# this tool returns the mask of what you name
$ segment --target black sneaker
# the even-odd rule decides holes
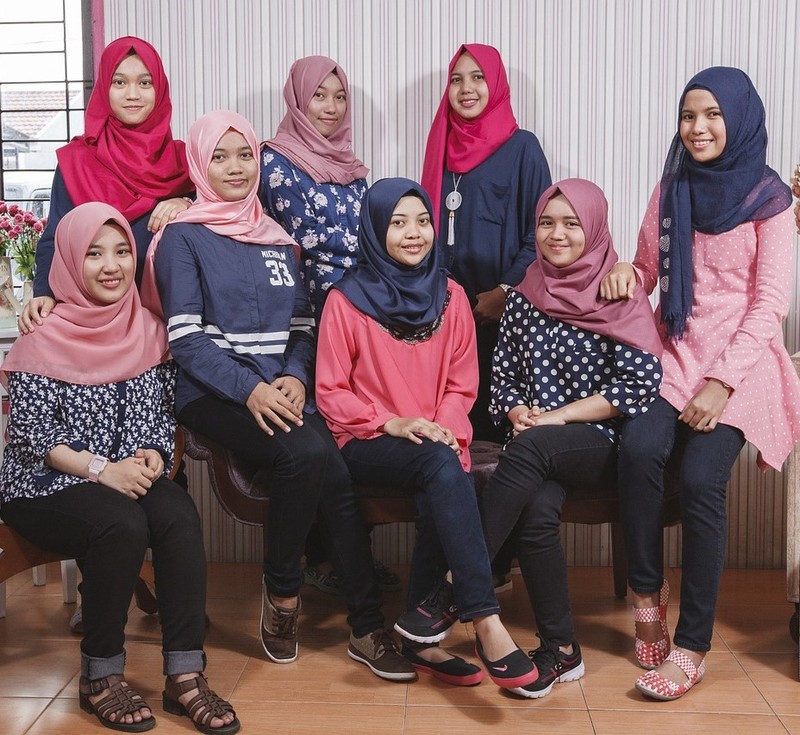
[[[539,673],[538,679],[532,683],[525,686],[512,689],[511,691],[526,698],[540,698],[549,694],[555,683],[562,683],[579,680],[584,675],[585,669],[582,659],[580,647],[576,640],[572,642],[573,652],[569,654],[562,653],[556,644],[551,644],[546,641],[542,640],[542,645],[538,648],[529,652],[529,656],[535,665]]]
[[[421,643],[433,643],[441,641],[449,635],[452,626],[458,618],[458,611],[453,599],[453,593],[452,584],[443,580],[415,608],[404,613],[394,625],[394,629],[406,638]]]

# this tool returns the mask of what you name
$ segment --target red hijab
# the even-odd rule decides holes
[[[602,190],[590,181],[575,178],[561,181],[545,190],[537,203],[536,212],[537,223],[549,200],[560,194],[566,198],[579,218],[585,237],[585,249],[579,258],[570,265],[558,268],[549,263],[542,255],[537,244],[537,258],[528,268],[522,282],[515,288],[537,308],[551,317],[661,357],[663,344],[657,332],[652,308],[643,290],[637,287],[633,299],[609,302],[599,298],[600,282],[618,261],[608,226],[608,205]]]
[[[68,193],[76,206],[89,201],[104,201],[116,209],[130,222],[153,209],[159,200],[182,195],[192,191],[183,143],[173,139],[170,126],[172,110],[168,81],[159,55],[149,43],[136,37],[126,36],[115,40],[104,49],[100,61],[98,75],[85,114],[85,134],[75,138],[57,151],[58,160]],[[109,104],[109,92],[113,75],[119,65],[132,52],[139,56],[152,76],[156,97],[154,109],[143,122],[135,126],[126,126],[115,117]]]
[[[74,384],[95,385],[118,382],[136,377],[168,358],[166,331],[162,322],[141,305],[139,294],[132,280],[129,289],[119,301],[111,304],[99,304],[90,297],[83,275],[83,265],[88,247],[103,224],[112,221],[123,229],[130,244],[134,261],[136,257],[135,241],[128,222],[116,209],[104,203],[93,202],[80,205],[68,212],[57,225],[55,236],[55,252],[49,278],[57,303],[52,312],[34,332],[17,339],[2,367],[2,378],[5,382],[7,372],[25,372],[44,376]]]
[[[352,126],[351,99],[347,78],[342,68],[332,59],[322,56],[310,56],[298,60],[292,65],[284,89],[284,95],[287,111],[277,130],[275,137],[266,141],[266,145],[287,157],[298,168],[309,175],[317,184],[329,182],[345,185],[357,179],[364,178],[370,171],[355,155],[352,149]],[[306,116],[307,108],[317,89],[331,73],[337,76],[345,92],[347,105],[341,126],[327,139],[317,131]]]
[[[494,47],[481,44],[463,44],[450,62],[447,83],[442,100],[433,121],[426,148],[421,183],[431,197],[434,209],[434,223],[439,224],[443,173],[445,168],[456,173],[468,172],[483,162],[505,143],[519,127],[516,121],[510,102],[510,90],[506,73],[500,54]],[[489,99],[486,107],[479,116],[472,120],[463,119],[451,106],[449,100],[449,84],[454,68],[463,52],[473,56],[483,72],[489,91]]]

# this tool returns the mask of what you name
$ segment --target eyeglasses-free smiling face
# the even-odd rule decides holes
[[[259,164],[250,146],[241,133],[230,128],[220,139],[215,148],[207,170],[209,184],[215,193],[224,201],[239,201],[247,197],[259,179]]]
[[[577,215],[566,198],[560,194],[549,200],[539,219],[536,232],[536,241],[539,252],[547,261],[557,268],[565,267],[575,262],[584,252],[586,240],[584,231]]]
[[[693,159],[701,164],[713,161],[723,153],[726,143],[726,125],[717,100],[712,93],[705,89],[691,89],[685,97],[680,119],[679,133],[684,146]]]
[[[434,240],[434,231],[430,215],[424,202],[416,196],[405,196],[400,199],[395,207],[391,217],[386,236],[386,249],[389,256],[400,264],[412,267],[418,265],[427,255],[430,251]]]
[[[332,73],[318,87],[307,107],[306,116],[313,126],[323,137],[327,138],[334,134],[341,126],[347,109],[347,98],[342,84],[338,76]]]
[[[83,264],[83,279],[90,297],[100,304],[107,305],[115,303],[123,297],[134,282],[135,268],[132,248],[123,229],[112,221],[101,226],[86,251]]]
[[[112,77],[109,93],[109,104],[115,117],[125,125],[132,126],[140,124],[146,120],[152,112],[155,106],[156,94],[151,74],[138,55],[129,55],[119,64]]]
[[[466,52],[460,56],[453,69],[450,79],[448,91],[448,98],[452,109],[462,117],[469,120],[477,118],[485,109],[489,100],[489,89],[482,70],[473,56]]]

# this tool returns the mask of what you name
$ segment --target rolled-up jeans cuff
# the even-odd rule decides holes
[[[81,653],[81,675],[92,681],[114,675],[121,675],[124,673],[125,661],[125,650],[119,654],[109,658],[97,658]]]
[[[203,650],[193,650],[189,651],[162,651],[163,659],[163,673],[167,676],[190,673],[203,672],[206,665],[206,657]]]

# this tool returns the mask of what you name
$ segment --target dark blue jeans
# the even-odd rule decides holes
[[[575,637],[568,588],[566,562],[560,539],[561,512],[565,499],[576,492],[588,497],[595,493],[607,495],[616,481],[616,447],[600,430],[585,424],[533,427],[522,432],[505,447],[495,472],[483,492],[482,508],[487,545],[491,558],[495,555],[509,536],[513,537],[520,566],[541,638],[551,643],[564,646],[570,645]]]
[[[411,563],[409,586],[409,606],[415,606],[432,589],[449,567],[452,573],[455,600],[462,621],[499,613],[500,609],[493,591],[490,565],[483,536],[476,497],[471,476],[464,471],[456,453],[447,445],[425,439],[418,445],[407,439],[385,435],[371,440],[352,439],[341,450],[355,483],[383,486],[401,486],[414,497],[418,512],[416,541]]]
[[[675,645],[694,651],[706,651],[710,649],[718,590],[723,566],[727,532],[726,489],[732,467],[744,444],[744,437],[738,429],[721,423],[711,432],[697,432],[677,419],[680,412],[659,396],[647,412],[627,422],[623,429],[619,453],[619,486],[621,509],[629,567],[629,583],[632,590],[642,594],[658,592],[663,582],[662,553],[663,535],[661,518],[664,489],[664,471],[671,456],[676,453],[682,528],[682,572],[680,614],[674,638]]]
[[[185,490],[170,480],[162,478],[153,484],[147,494],[134,501],[113,489],[91,482],[78,483],[46,497],[14,499],[2,505],[2,519],[27,540],[48,551],[83,559],[82,604],[85,634],[81,644],[83,674],[92,679],[122,673],[124,665],[124,631],[133,590],[148,546],[152,548],[156,587],[162,631],[165,674],[202,672],[204,664],[206,568],[201,525],[194,503]]]
[[[264,535],[264,579],[270,592],[283,598],[297,595],[302,584],[301,560],[309,530],[318,513],[331,536],[331,561],[342,582],[349,613],[348,622],[356,636],[363,636],[383,626],[384,620],[381,610],[382,598],[376,582],[368,536],[357,507],[348,470],[323,418],[318,414],[305,414],[303,426],[292,426],[288,433],[274,426],[275,433],[272,437],[262,430],[246,407],[212,396],[205,396],[186,405],[177,416],[180,423],[212,439],[258,467],[270,470],[269,504],[265,504]]]

